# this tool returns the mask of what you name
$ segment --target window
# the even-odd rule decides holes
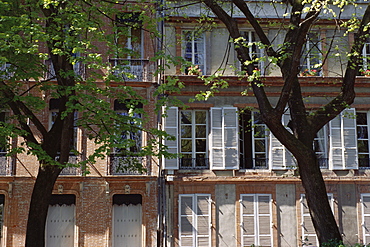
[[[179,246],[184,247],[200,247],[211,246],[211,198],[209,194],[180,194],[179,197]]]
[[[9,112],[4,111],[0,111],[0,175],[11,175],[11,162],[9,162],[10,157],[7,156],[8,150],[8,146],[10,143],[9,137],[5,134],[1,134],[1,131],[7,119],[8,113]]]
[[[70,146],[71,148],[68,162],[72,164],[77,164],[78,162],[78,127],[74,124],[73,130],[73,137],[70,142]],[[59,99],[50,99],[49,104],[49,129],[51,129],[58,115],[59,111],[59,105],[60,103]],[[72,167],[66,167],[62,170],[61,175],[76,175],[80,173],[80,170],[76,167],[74,167],[70,166]],[[75,112],[74,119],[74,123],[77,121],[77,112]],[[58,161],[59,157],[59,156],[55,157]]]
[[[142,59],[143,55],[144,40],[143,37],[142,22],[140,19],[140,14],[136,13],[124,13],[117,17],[117,39],[116,37],[117,47],[116,58],[111,59],[112,65],[116,67],[115,74],[120,75],[126,80],[137,80],[141,81],[145,78],[146,68],[149,61]]]
[[[313,148],[316,154],[320,168],[328,168],[328,159],[327,152],[328,154],[327,141],[327,136],[328,138],[327,130],[327,126],[324,126],[323,128],[319,130],[314,139],[314,141]]]
[[[320,76],[321,74],[321,70],[320,72],[322,60],[321,44],[319,32],[313,32],[308,34],[307,35],[307,39],[305,44],[302,49],[303,53],[301,59],[301,76]]]
[[[370,194],[361,194],[361,219],[362,233],[363,241],[362,241],[365,245],[370,243]]]
[[[4,209],[5,199],[5,195],[1,194],[0,194],[0,239],[1,237],[0,241],[0,245],[2,243],[3,233],[4,217]]]
[[[339,115],[329,122],[330,139],[329,162],[329,168],[334,170],[353,169],[358,169],[358,161],[356,131],[356,113],[354,108],[349,108],[351,109],[346,109],[339,114]]]
[[[181,157],[178,159],[174,158],[170,159],[166,158],[163,159],[163,165],[164,169],[205,169],[209,167],[208,160],[212,169],[216,170],[235,169],[239,169],[238,134],[238,110],[234,107],[211,107],[210,111],[206,110],[187,110],[179,111],[177,107],[171,107],[163,110],[167,115],[163,119],[163,130],[177,139],[171,140],[165,139],[163,144],[167,146],[170,153],[176,154],[180,153]],[[210,158],[208,159],[208,152]]]
[[[46,225],[46,234],[45,232],[46,240],[46,247],[74,247],[75,217],[75,195],[66,194],[64,195],[52,195],[48,211]]]
[[[205,37],[204,33],[198,33],[197,31],[191,30],[185,30],[182,32],[183,38],[183,45],[182,54],[184,59],[194,65],[197,65],[201,71],[205,72],[206,65],[205,62]],[[189,73],[188,68],[185,71],[187,75]]]
[[[304,194],[301,194],[300,202],[301,206],[301,219],[302,239],[302,243],[304,243],[304,246],[319,246],[319,244],[315,231],[311,218],[309,211],[309,210],[306,199]],[[332,211],[334,210],[333,207],[333,194],[329,193],[328,194],[328,198]]]
[[[370,75],[370,39],[368,38],[367,38],[363,48],[362,54],[363,60],[363,67],[360,71],[361,75],[368,76]]]
[[[208,132],[207,124],[208,122],[208,111],[204,110],[181,110],[180,113],[180,151],[181,155],[180,166],[182,168],[197,168],[201,169],[208,168],[207,142]]]
[[[240,33],[242,34],[241,35],[245,40],[246,45],[248,46],[250,58],[252,59],[254,67],[259,70],[260,70],[261,74],[265,73],[264,61],[260,58],[263,58],[264,54],[264,50],[260,48],[259,47],[258,45],[259,39],[255,32],[251,31],[244,31]]]
[[[370,155],[369,140],[368,113],[366,112],[357,112],[356,115],[357,133],[357,137],[358,159],[358,164],[360,169],[363,168],[370,168],[370,160],[369,153]]]
[[[267,168],[267,160],[268,138],[268,132],[265,124],[261,121],[259,113],[255,112],[245,111],[240,112],[239,121],[240,142],[239,146],[240,152],[241,168],[254,169],[263,169]]]
[[[241,240],[242,246],[273,246],[272,237],[272,215],[271,194],[241,194],[240,199],[240,217]]]
[[[125,126],[129,126],[129,130],[117,134],[116,146],[113,150],[111,157],[111,167],[110,165],[111,174],[117,175],[132,174],[140,174],[140,170],[136,168],[141,166],[143,160],[142,157],[138,157],[138,153],[142,150],[142,136],[141,123],[142,125],[141,113],[143,106],[141,102],[133,106],[129,100],[121,102],[115,99],[114,104],[114,110],[122,117],[121,121]],[[120,128],[118,122],[117,126]]]
[[[112,239],[113,243],[113,247],[125,245],[123,246],[133,246],[138,247],[142,246],[142,196],[138,194],[117,194],[113,196],[113,237]]]

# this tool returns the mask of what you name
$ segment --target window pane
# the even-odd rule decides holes
[[[195,112],[196,124],[206,124],[206,111],[197,111]]]
[[[206,126],[204,125],[200,125],[202,126],[197,125],[196,128],[196,138],[206,138]]]
[[[357,135],[358,139],[368,139],[368,127],[366,126],[357,126]]]
[[[369,152],[368,147],[368,141],[366,140],[358,140],[358,150],[359,152],[363,152],[367,153]]]
[[[265,152],[266,150],[265,144],[266,146],[265,140],[255,140],[255,152]]]
[[[181,111],[181,124],[190,124],[192,123],[191,119],[192,119],[191,115],[192,117],[191,111]]]
[[[198,140],[200,139],[196,140],[196,152],[205,152],[206,150],[206,140]]]
[[[181,137],[184,138],[191,138],[192,134],[192,126],[184,125],[182,125],[181,128]]]
[[[181,152],[192,152],[192,140],[181,140]]]

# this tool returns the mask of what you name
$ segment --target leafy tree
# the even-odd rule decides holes
[[[347,58],[348,59],[344,74],[341,78],[342,87],[338,95],[325,105],[314,111],[306,108],[303,97],[300,83],[303,79],[299,77],[302,68],[301,61],[306,39],[311,29],[320,18],[321,14],[326,14],[329,19],[340,22],[341,12],[348,4],[356,4],[342,1],[329,2],[325,1],[303,1],[299,0],[251,2],[240,0],[224,1],[208,0],[190,1],[185,6],[196,3],[202,3],[204,12],[211,10],[214,14],[226,27],[234,44],[238,59],[242,65],[241,74],[248,78],[249,85],[244,85],[247,87],[251,86],[257,101],[262,119],[274,135],[293,155],[297,162],[299,173],[305,192],[312,220],[320,243],[328,242],[330,240],[341,240],[342,238],[327,199],[327,195],[324,180],[322,176],[317,158],[313,149],[313,142],[316,134],[325,125],[353,102],[355,97],[354,89],[356,76],[359,72],[362,62],[361,54],[365,41],[369,34],[370,10],[369,5],[364,12],[361,20],[354,18],[344,24],[341,28],[346,27],[348,31],[355,31],[355,38]],[[273,45],[273,40],[269,39],[258,17],[253,14],[253,8],[259,5],[263,6],[272,5],[278,15],[278,9],[286,9],[284,16],[278,16],[278,25],[284,29],[285,35],[284,43],[277,47]],[[267,96],[263,84],[263,78],[255,67],[255,63],[263,59],[280,70],[284,83],[277,102],[274,106]],[[233,16],[236,12],[248,21],[261,41],[257,44],[248,44],[242,37],[239,23]],[[258,45],[265,50],[266,56],[262,58],[255,58],[248,48],[253,45]],[[286,111],[288,105],[291,119],[288,125],[291,131],[282,124],[282,116]],[[210,87],[210,91],[202,93],[203,99],[213,94],[212,90],[217,91],[222,90],[219,84]],[[179,2],[173,2],[177,9],[181,7]],[[316,64],[318,70],[322,69],[322,64]],[[335,13],[334,8],[340,10]],[[204,13],[209,18],[210,14]],[[330,19],[328,13],[332,13]]]
[[[62,1],[5,0],[0,2],[0,96],[0,104],[10,111],[8,119],[0,124],[0,135],[8,140],[5,144],[9,155],[24,153],[36,156],[39,163],[39,169],[31,197],[26,236],[26,246],[44,246],[45,223],[50,199],[55,182],[63,168],[70,166],[80,166],[85,172],[89,163],[94,163],[96,159],[103,158],[113,150],[120,150],[124,156],[131,155],[140,157],[150,155],[161,155],[166,152],[156,141],[162,132],[152,128],[137,114],[146,115],[136,106],[148,103],[145,98],[122,82],[135,76],[126,71],[127,66],[124,62],[111,65],[108,57],[119,58],[136,57],[138,52],[134,48],[117,45],[117,37],[134,40],[133,30],[144,30],[151,35],[154,40],[157,35],[153,19],[155,13],[151,9],[153,5],[146,3],[145,8],[141,8],[139,4],[126,4],[126,1],[118,2],[87,0]],[[77,127],[84,130],[88,139],[96,143],[96,150],[77,164],[70,164],[70,154],[81,154],[72,144],[74,131]],[[121,138],[124,132],[146,132],[152,137],[142,149],[131,152],[136,143],[128,138]],[[50,127],[42,117],[44,112],[48,112],[48,102],[51,98],[56,100],[56,111]],[[116,99],[128,109],[128,114],[116,114],[110,103],[110,99]],[[19,141],[17,147],[11,144],[10,139]],[[121,12],[132,13],[122,17]],[[80,68],[87,72],[82,74]]]

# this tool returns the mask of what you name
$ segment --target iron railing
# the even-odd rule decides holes
[[[149,60],[141,59],[129,59],[113,58],[109,59],[109,60],[113,68],[113,74],[120,77],[125,81],[153,81],[153,76],[154,66],[150,64]]]
[[[180,158],[180,169],[190,169],[194,170],[199,169],[209,169],[209,159],[207,158]]]
[[[111,155],[109,161],[109,169],[110,175],[146,175],[146,163],[147,159],[144,157],[128,157],[115,155]]]

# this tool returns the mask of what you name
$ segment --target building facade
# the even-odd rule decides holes
[[[158,79],[154,73],[156,65],[150,61],[158,42],[140,29],[131,29],[129,37],[118,38],[127,48],[135,51],[135,56],[104,58],[116,66],[125,60],[125,68],[135,76],[124,78],[122,83],[133,87],[149,104],[136,106],[148,113],[148,126],[161,128],[176,139],[163,141],[170,152],[182,154],[176,158],[141,157],[137,159],[145,169],[141,172],[116,168],[131,161],[113,150],[112,154],[87,166],[89,173],[85,174],[85,168],[75,167],[65,168],[55,184],[49,208],[45,235],[47,246],[143,246],[194,247],[213,246],[226,247],[249,246],[317,246],[318,243],[308,210],[303,187],[299,178],[295,159],[271,133],[259,117],[257,103],[246,79],[238,76],[241,66],[237,59],[227,31],[218,21],[200,30],[197,19],[205,10],[199,5],[192,5],[186,9],[175,13],[165,13],[170,17],[158,27],[163,28],[165,50],[168,55],[181,57],[191,65],[169,65]],[[370,144],[369,140],[370,116],[370,80],[362,73],[356,79],[357,96],[353,105],[318,132],[314,145],[327,187],[328,198],[345,243],[370,243]],[[341,74],[345,65],[341,62],[353,41],[354,35],[343,30],[336,30],[333,22],[323,19],[318,22],[308,36],[304,56],[302,55],[300,80],[307,108],[318,109],[339,92]],[[37,175],[38,165],[36,158],[22,154],[6,156],[6,150],[0,150],[0,180],[1,246],[24,246],[29,203],[33,184]],[[277,101],[283,82],[278,70],[263,59],[265,50],[257,45],[258,39],[251,26],[240,16],[236,15],[243,30],[241,35],[249,45],[250,53],[256,61],[255,66],[263,76],[267,94],[273,103]],[[175,98],[183,103],[167,105],[165,118],[155,111],[156,89],[169,78],[176,78],[185,85],[177,92],[164,96],[171,99]],[[261,7],[255,2],[253,10],[266,18],[261,20],[266,32],[276,46],[283,43],[283,34],[279,27],[270,24],[278,19],[276,15],[283,14],[284,8]],[[219,77],[228,83],[228,87],[221,90],[207,100],[191,101],[196,95],[210,89],[199,76],[220,73],[224,73]],[[70,155],[71,164],[83,160],[96,149],[97,145],[89,141],[85,130],[76,128],[74,145],[81,155]],[[41,113],[44,124],[52,124],[58,102],[46,94],[47,109]],[[137,148],[144,146],[147,138],[144,133],[132,133],[124,138],[135,140]],[[128,109],[114,99],[107,99],[117,114],[127,114]],[[348,17],[360,8],[348,7],[344,13]],[[370,54],[368,42],[363,51],[364,58]],[[287,111],[282,120],[286,125],[290,117]],[[85,69],[77,64],[75,70],[80,73]],[[340,47],[335,52],[329,49],[329,45]],[[0,122],[4,119],[9,112],[2,112]],[[50,63],[50,74],[45,77],[52,77],[53,71]],[[322,63],[321,70],[314,66]],[[16,146],[20,140],[12,140]],[[324,58],[325,53],[333,53]],[[368,62],[364,59],[365,69]]]

